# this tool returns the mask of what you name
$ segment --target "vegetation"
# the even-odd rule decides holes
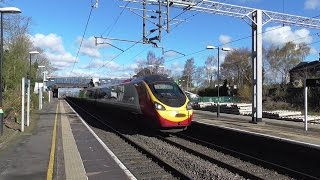
[[[38,68],[38,64],[45,65],[47,70],[52,69],[50,63],[40,49],[35,48],[29,38],[28,34],[28,30],[32,19],[18,15],[13,16],[7,16],[4,20],[4,39],[3,70],[3,102],[4,114],[5,118],[4,121],[5,125],[11,128],[20,122],[21,116],[21,81],[24,76],[27,79],[29,76],[31,79],[31,90],[37,79],[38,82],[42,78],[42,73]],[[31,110],[35,110],[38,105],[38,100],[37,96],[33,93],[31,93]],[[30,60],[29,51],[36,50],[41,53],[35,57],[33,57],[31,63]]]
[[[264,49],[263,66],[263,100],[265,109],[303,109],[303,89],[292,86],[289,82],[289,71],[298,64],[303,61],[310,51],[310,47],[305,44],[296,44],[291,41],[281,46],[272,45]],[[219,96],[236,96],[246,102],[251,102],[252,96],[252,66],[251,51],[247,48],[239,48],[228,52],[220,66],[220,83]],[[217,72],[217,61],[218,57],[214,56],[210,56],[204,61],[204,65],[199,67],[195,66],[195,61],[193,57],[186,59],[183,72],[179,75],[173,75],[179,85],[185,90],[199,94],[201,96],[217,96],[218,87]],[[157,58],[153,52],[149,52],[146,61],[142,62],[137,70],[140,74],[159,73],[158,67],[162,66],[166,60],[162,57]],[[319,89],[311,87],[309,95],[309,107],[314,110],[319,110],[320,105],[318,100],[320,96]],[[147,68],[149,66],[152,68]]]

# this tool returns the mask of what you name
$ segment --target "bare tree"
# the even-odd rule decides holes
[[[194,58],[189,58],[191,59],[187,59],[186,64],[185,62],[184,69],[182,74],[182,78],[180,79],[185,80],[181,82],[183,82],[183,86],[186,87],[186,90],[189,90],[192,85],[193,76],[194,70],[195,72]]]
[[[252,77],[251,76],[251,51],[245,48],[242,48],[238,49],[233,49],[235,50],[229,52],[226,56],[224,62],[221,66],[221,72],[222,76],[230,82],[235,85],[235,84],[240,88],[244,86],[242,85],[250,85]]]
[[[147,55],[147,59],[142,61],[140,61],[138,62],[138,66],[135,70],[136,74],[140,76],[152,74],[163,74],[170,73],[170,71],[164,68],[164,58],[162,57],[156,57],[154,52],[150,51],[149,51]]]
[[[208,86],[212,87],[213,77],[216,76],[217,71],[216,66],[217,68],[217,57],[213,56],[209,56],[205,62],[205,68],[204,66],[205,72],[207,79]]]
[[[205,71],[205,67],[197,67],[194,73],[193,78],[194,82],[194,86],[198,89],[201,85],[203,85],[205,81],[203,80],[207,77],[205,77],[205,73],[202,73]]]
[[[310,50],[310,47],[303,43],[299,44],[295,44],[292,42],[288,42],[283,46],[281,47],[271,46],[266,50],[266,54],[267,60],[270,66],[270,70],[276,73],[277,74],[273,74],[274,80],[275,78],[279,79],[279,75],[280,75],[281,83],[288,83],[289,81],[289,71],[295,66],[299,63],[303,61],[305,57],[309,54]]]

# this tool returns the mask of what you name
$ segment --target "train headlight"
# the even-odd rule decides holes
[[[166,110],[164,106],[156,102],[154,104],[156,109],[159,110]]]
[[[186,106],[187,110],[191,110],[192,108],[192,104],[193,103],[189,102],[187,104],[187,108]]]

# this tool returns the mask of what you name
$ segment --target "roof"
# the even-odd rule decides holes
[[[306,62],[301,62],[289,71],[290,72],[298,70],[305,68],[309,69],[319,66],[320,68],[320,61],[316,60],[318,61]]]

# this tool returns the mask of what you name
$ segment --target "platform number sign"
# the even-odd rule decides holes
[[[320,78],[316,78],[318,79],[306,79],[306,86],[309,87],[320,87]]]

